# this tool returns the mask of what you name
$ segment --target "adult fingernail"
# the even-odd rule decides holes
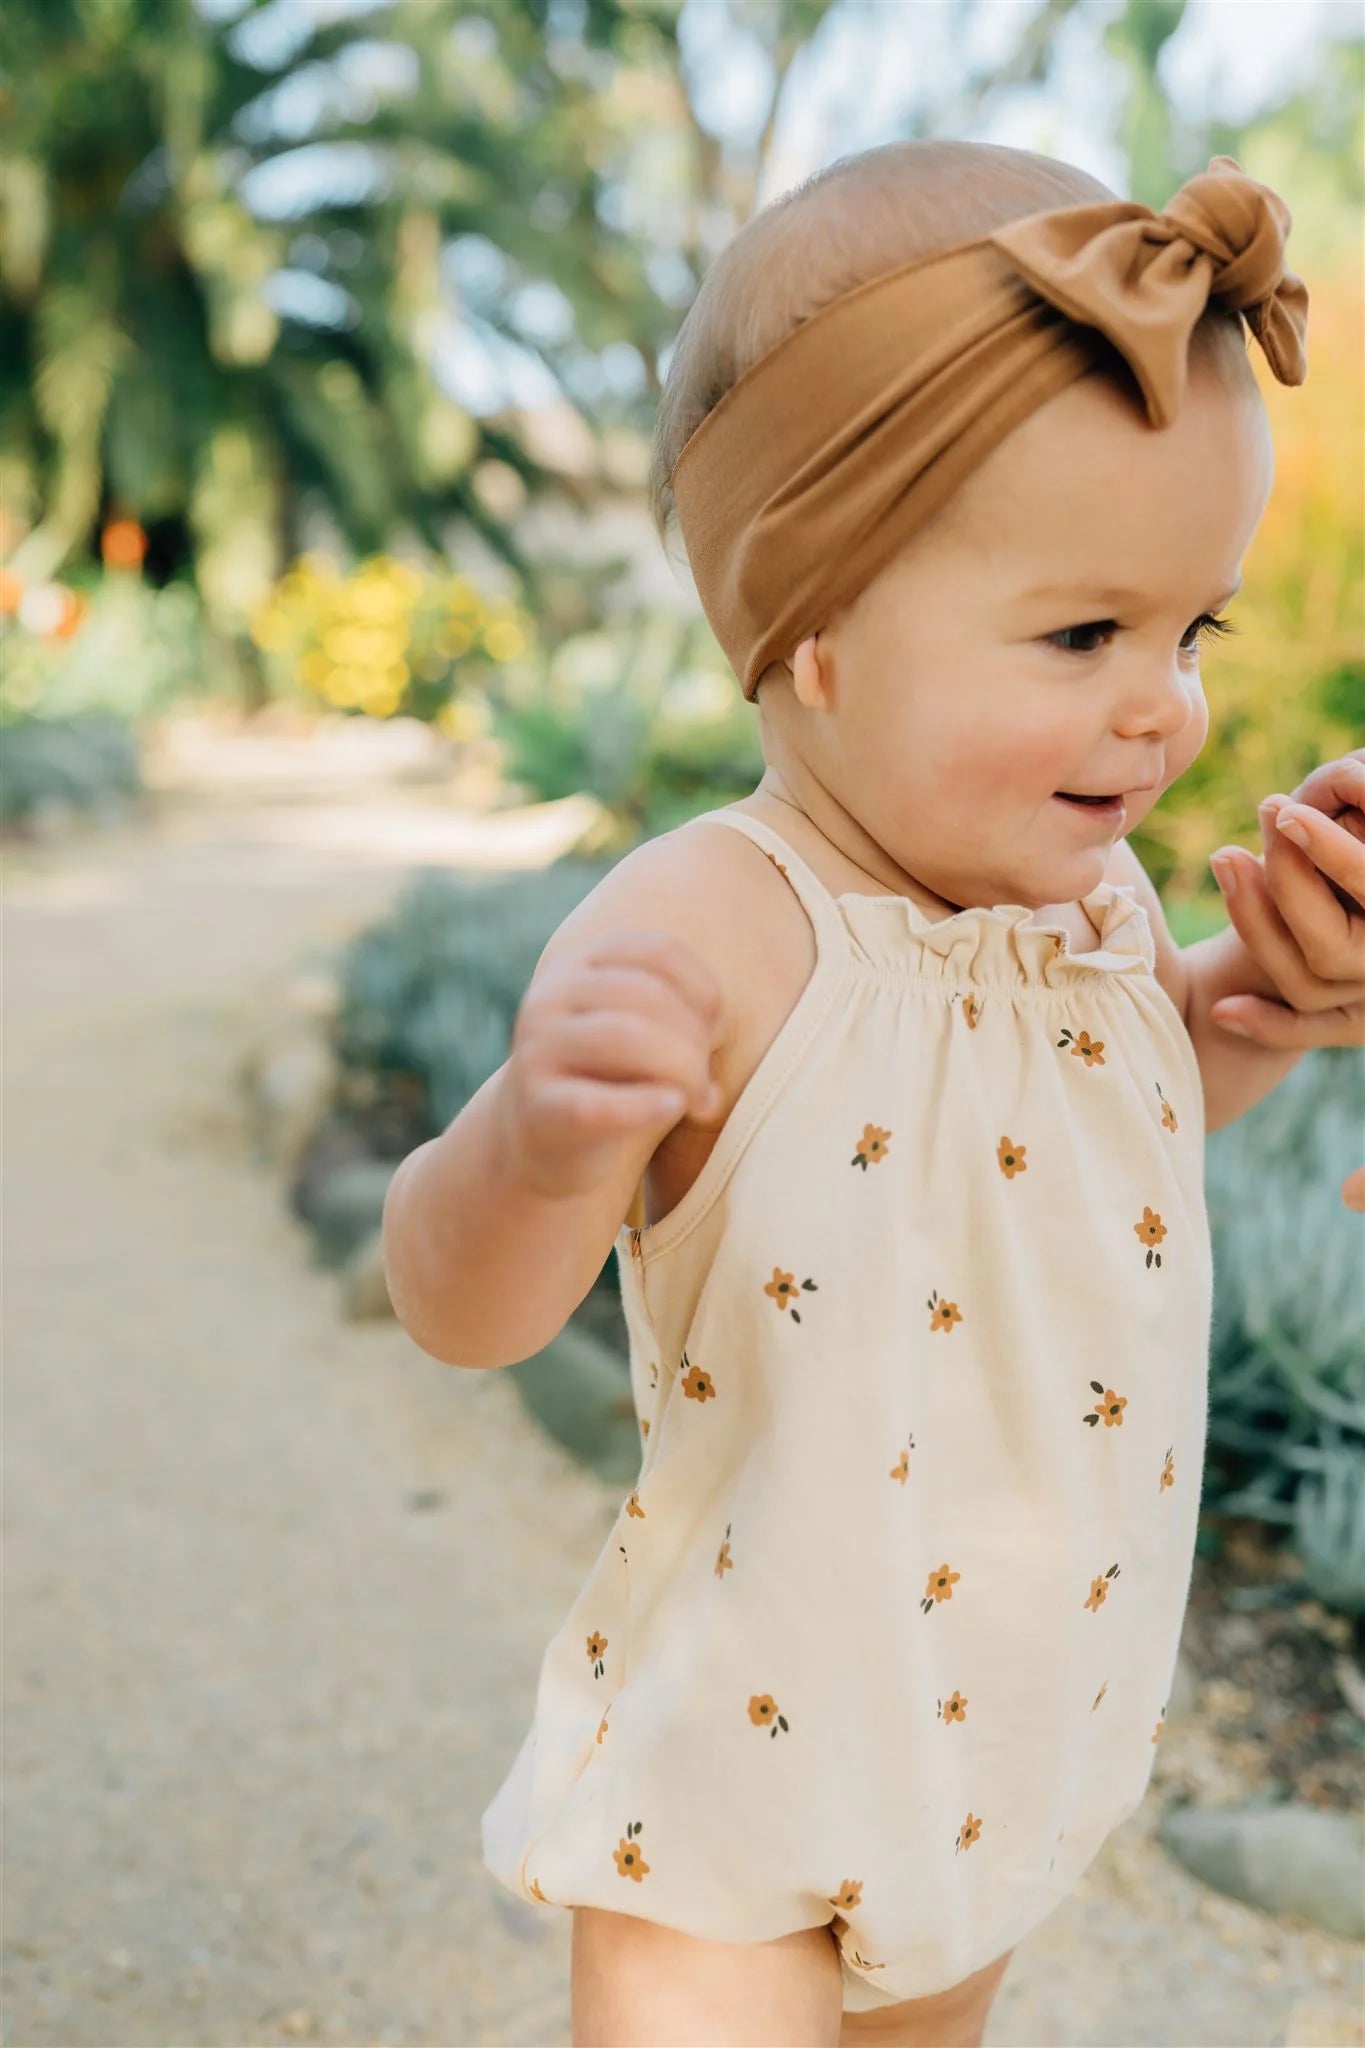
[[[1216,856],[1211,859],[1211,865],[1216,878],[1225,896],[1230,898],[1235,892],[1237,887],[1237,875],[1235,863],[1225,857]]]
[[[1285,794],[1271,794],[1258,805],[1258,815],[1263,818],[1273,817],[1279,808],[1291,801]]]
[[[1297,816],[1282,810],[1277,815],[1275,820],[1277,829],[1302,849],[1307,850],[1309,843],[1308,833],[1304,825]]]
[[[1244,1024],[1232,1018],[1220,1018],[1218,1022],[1221,1029],[1236,1036],[1244,1038],[1250,1038],[1251,1034]]]

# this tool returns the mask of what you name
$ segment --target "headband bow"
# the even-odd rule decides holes
[[[1246,176],[1232,157],[1221,155],[1183,185],[1161,213],[1135,202],[1101,203],[1034,215],[997,230],[990,238],[1035,290],[1074,321],[1097,328],[1118,346],[1138,379],[1152,424],[1164,427],[1176,417],[1183,399],[1189,339],[1209,299],[1216,298],[1244,314],[1278,381],[1297,386],[1306,379],[1305,337],[1308,296],[1303,282],[1285,266],[1284,248],[1292,217],[1278,193]]]
[[[679,523],[702,606],[749,699],[762,673],[852,600],[932,518],[963,481],[1023,419],[1082,376],[1112,366],[1114,348],[1132,369],[1153,427],[1170,425],[1184,400],[1189,338],[1211,298],[1244,315],[1278,381],[1297,386],[1306,377],[1307,288],[1283,261],[1290,210],[1273,190],[1248,177],[1228,155],[1180,187],[1164,211],[1121,200],[1034,213],[976,240],[900,267],[837,298],[765,354],[729,389],[685,445],[672,472]]]

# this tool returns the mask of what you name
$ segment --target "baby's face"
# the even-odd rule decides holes
[[[825,707],[800,717],[821,780],[907,873],[953,904],[1070,903],[1098,886],[1113,848],[1197,757],[1209,725],[1200,672],[1201,617],[1220,613],[1240,580],[1241,560],[1270,496],[1274,458],[1263,404],[1248,365],[1195,353],[1179,419],[1155,431],[1132,399],[1099,375],[1083,378],[1027,419],[968,480],[941,514],[818,638],[830,685]],[[1122,797],[1120,806],[1084,807],[1056,794]]]

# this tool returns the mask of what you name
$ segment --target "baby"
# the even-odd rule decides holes
[[[477,1370],[528,1358],[552,1339],[616,1248],[642,1443],[641,1472],[543,1663],[532,1725],[482,1824],[487,1865],[518,1896],[570,1910],[576,2043],[976,2043],[1013,1947],[1059,1903],[1147,1786],[1165,1711],[1192,1565],[1204,1447],[1211,1285],[1202,1139],[1261,1099],[1307,1047],[1365,1037],[1365,923],[1329,884],[1354,874],[1355,840],[1326,813],[1361,801],[1365,760],[1327,763],[1306,802],[1267,800],[1264,857],[1224,852],[1230,929],[1182,952],[1125,835],[1197,758],[1209,724],[1199,670],[1272,489],[1272,449],[1243,319],[1282,382],[1303,381],[1306,290],[1284,266],[1285,205],[1221,157],[1156,215],[1059,161],[982,144],[912,142],[845,160],[757,215],[715,263],[680,333],[660,412],[652,499],[661,534],[676,516],[704,607],[760,722],[766,771],[753,795],[643,845],[621,861],[550,939],[517,1015],[510,1057],[446,1131],[402,1163],[384,1213],[389,1290],[409,1334],[433,1356]]]

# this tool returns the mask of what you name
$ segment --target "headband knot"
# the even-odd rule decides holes
[[[1111,366],[1115,347],[1134,373],[1152,426],[1167,427],[1181,411],[1191,334],[1212,299],[1243,315],[1279,382],[1297,386],[1306,376],[1307,289],[1284,264],[1290,211],[1276,193],[1246,175],[1232,157],[1220,156],[1181,186],[1163,211],[1120,199],[1030,214],[976,239],[900,266],[840,295],[797,326],[732,384],[682,448],[672,478],[679,523],[703,610],[750,700],[763,673],[850,603],[939,510],[1012,430],[1075,381]]]
[[[1285,265],[1285,243],[1292,217],[1280,195],[1244,174],[1233,157],[1214,156],[1207,171],[1189,179],[1160,213],[1136,202],[1106,202],[1034,215],[1008,225],[989,237],[1038,293],[1074,320],[1101,330],[1121,350],[1138,380],[1153,424],[1163,426],[1175,419],[1183,399],[1189,338],[1208,301],[1215,298],[1244,314],[1278,381],[1295,386],[1306,379],[1306,287]]]

